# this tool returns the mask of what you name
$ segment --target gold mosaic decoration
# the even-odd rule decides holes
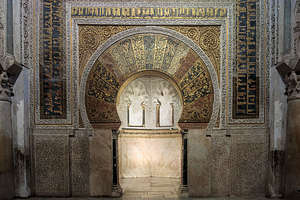
[[[220,26],[167,26],[167,28],[174,30],[182,34],[190,39],[194,42],[200,47],[202,48],[202,49],[212,62],[213,65],[217,73],[217,74],[220,81],[220,37],[221,31]]]
[[[105,42],[112,36],[123,31],[133,28],[135,28],[138,26],[119,26],[103,25],[99,26],[91,25],[80,25],[79,28],[79,74],[80,78],[88,61],[97,48]],[[187,37],[197,44],[198,46],[202,48],[205,53],[210,59],[213,65],[216,70],[219,78],[220,76],[220,32],[221,34],[220,26],[161,26],[163,27],[171,29],[180,33]],[[151,60],[151,57],[146,58]]]
[[[112,36],[120,32],[127,30],[131,28],[134,28],[134,26],[105,26],[107,25],[102,26],[84,25],[80,25],[79,28],[79,74],[80,78],[88,61],[92,55],[100,45],[101,45]]]
[[[163,72],[173,78],[182,92],[183,100],[183,112],[179,123],[202,124],[208,123],[212,113],[214,96],[211,78],[206,66],[200,57],[190,48],[185,44],[177,39],[167,35],[159,34],[146,33],[144,34],[138,34],[124,38],[111,46],[102,53],[95,63],[89,75],[86,87],[86,105],[88,117],[93,126],[100,126],[104,123],[119,123],[119,118],[116,109],[116,97],[120,87],[128,77],[137,72],[148,70],[155,70]],[[81,76],[88,61],[97,48],[113,35],[137,26],[97,26],[85,25],[79,27],[79,38],[80,76]],[[168,28],[175,30],[188,37],[201,47],[211,60],[218,74],[220,70],[220,26],[164,26]]]

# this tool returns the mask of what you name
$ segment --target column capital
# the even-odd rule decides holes
[[[9,54],[5,54],[4,56],[0,56],[0,100],[9,100],[10,97],[14,95],[13,92],[13,86],[15,83],[19,75],[22,70],[22,68],[21,64],[17,63],[15,60],[14,56],[13,56]]]
[[[288,97],[288,100],[295,99],[300,99],[300,60],[299,58],[295,65],[293,66],[291,66],[285,63],[282,63],[278,64],[276,68],[280,75],[282,79],[286,86],[286,90],[285,93]]]

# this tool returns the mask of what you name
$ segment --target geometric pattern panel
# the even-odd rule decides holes
[[[256,13],[257,5],[256,7],[257,0],[237,0],[237,47],[236,58],[237,62],[233,79],[233,119],[258,118],[259,116],[259,69],[257,61],[257,35],[256,31],[257,22],[256,17],[257,19]]]
[[[86,105],[88,117],[91,123],[97,123],[120,122],[116,110],[116,98],[120,87],[128,77],[137,72],[148,70],[160,71],[170,76],[177,84],[182,92],[184,111],[179,122],[198,123],[208,123],[212,112],[213,98],[213,92],[212,81],[207,68],[203,61],[194,51],[181,41],[170,36],[159,34],[148,33],[146,34],[138,34],[127,37],[115,43],[101,54],[93,66],[89,74],[86,87]]]

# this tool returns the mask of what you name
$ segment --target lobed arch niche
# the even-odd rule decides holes
[[[179,129],[177,122],[178,122],[181,116],[183,105],[183,100],[181,92],[175,81],[170,77],[162,72],[150,70],[146,70],[135,74],[128,78],[119,90],[116,103],[118,115],[120,118],[121,124],[120,129],[126,128],[137,129]]]
[[[80,109],[81,117],[85,127],[96,128],[108,128],[117,129],[121,126],[121,121],[117,111],[117,104],[118,94],[123,84],[131,77],[135,74],[143,72],[143,73],[156,71],[166,75],[174,81],[182,97],[182,112],[179,121],[180,128],[202,128],[213,127],[217,120],[219,109],[219,86],[217,73],[208,57],[201,48],[189,39],[177,32],[166,28],[149,26],[151,27],[145,27],[133,28],[114,35],[105,43],[97,49],[90,59],[84,70],[80,83]]]

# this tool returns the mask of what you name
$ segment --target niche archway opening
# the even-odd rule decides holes
[[[153,190],[161,190],[161,185],[164,185],[164,191],[160,191],[160,195],[165,195],[178,194],[182,177],[183,156],[182,152],[183,146],[183,141],[178,122],[181,116],[183,104],[181,92],[175,81],[167,75],[161,72],[152,70],[148,70],[136,73],[129,77],[120,88],[117,99],[117,109],[121,124],[118,139],[118,151],[119,181],[124,191],[125,195],[132,192],[142,192],[146,195]]]
[[[120,130],[127,129],[139,129],[143,130],[170,129],[174,130],[179,129],[178,122],[181,116],[183,107],[183,100],[181,92],[175,81],[170,77],[162,72],[151,70],[148,70],[136,73],[129,77],[120,88],[118,93],[116,105],[118,114],[121,122]]]

